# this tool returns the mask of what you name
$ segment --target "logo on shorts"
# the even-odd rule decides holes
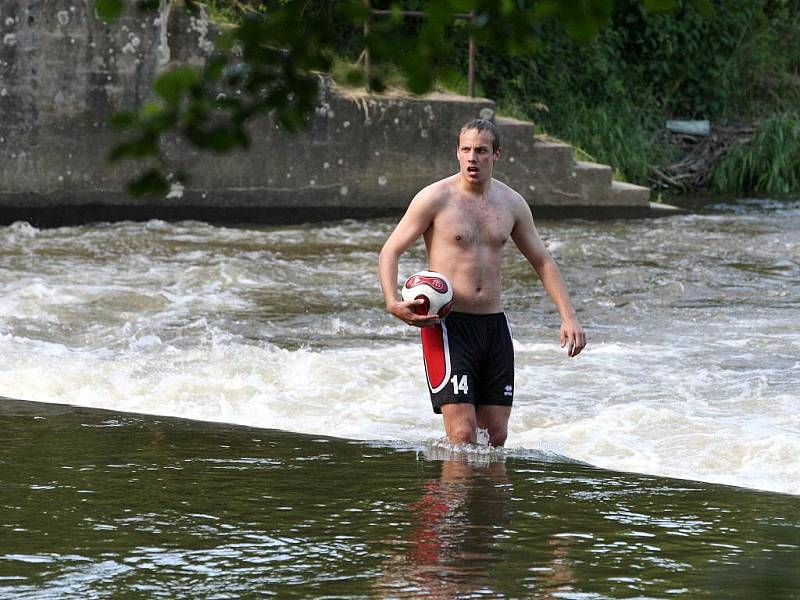
[[[509,397],[513,396],[513,386],[511,385],[506,385],[505,387],[504,396]]]

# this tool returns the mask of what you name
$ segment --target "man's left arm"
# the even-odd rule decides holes
[[[577,318],[576,313],[559,270],[537,232],[530,209],[524,199],[520,198],[521,204],[518,208],[511,236],[516,245],[535,270],[545,289],[555,304],[561,317],[560,338],[561,347],[567,347],[569,357],[573,357],[580,353],[586,345],[586,335]]]

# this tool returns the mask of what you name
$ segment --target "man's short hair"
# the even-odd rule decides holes
[[[493,122],[487,119],[476,118],[463,125],[459,132],[459,141],[456,143],[460,143],[460,135],[466,131],[473,129],[479,131],[488,131],[493,135],[492,146],[493,152],[496,152],[501,147],[499,130]]]

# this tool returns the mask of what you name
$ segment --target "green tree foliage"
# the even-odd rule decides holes
[[[533,56],[511,57],[495,56],[489,47],[479,47],[479,78],[483,93],[499,100],[503,109],[519,117],[533,120],[549,133],[574,143],[598,160],[616,166],[628,180],[647,184],[649,167],[670,161],[669,149],[656,142],[667,118],[710,118],[715,124],[724,121],[752,121],[800,105],[800,86],[797,78],[800,62],[800,2],[789,0],[769,3],[758,0],[734,0],[719,4],[710,19],[692,3],[678,1],[673,12],[655,14],[634,0],[617,1],[610,25],[589,43],[582,43],[569,36],[559,21],[540,23],[535,32],[540,47]]]
[[[159,101],[146,105],[138,112],[119,115],[114,124],[128,132],[128,138],[113,151],[111,159],[149,159],[152,164],[130,187],[131,193],[164,192],[168,187],[163,171],[162,137],[175,133],[199,149],[220,153],[249,146],[246,124],[256,115],[269,113],[275,124],[296,131],[312,113],[318,92],[318,81],[312,71],[329,70],[344,28],[359,30],[369,15],[368,7],[359,0],[342,0],[336,3],[305,0],[264,0],[243,14],[239,24],[218,40],[218,52],[201,70],[187,66],[162,74],[154,84]],[[453,56],[462,39],[449,35],[455,13],[474,13],[474,17],[463,26],[463,32],[491,49],[495,56],[528,56],[537,48],[536,30],[543,21],[557,20],[573,39],[589,40],[610,22],[614,12],[614,0],[432,0],[414,3],[426,13],[410,39],[398,10],[407,6],[400,1],[387,4],[394,15],[374,23],[364,41],[376,65],[398,64],[410,92],[422,93],[431,89],[437,78],[453,78]],[[125,9],[124,0],[94,0],[97,17],[105,20],[118,18]],[[679,3],[675,0],[642,0],[647,10],[672,9]],[[153,10],[159,3],[148,0],[133,3],[140,11]],[[710,12],[711,0],[690,0],[702,12]],[[198,9],[198,0],[187,0],[188,7]]]

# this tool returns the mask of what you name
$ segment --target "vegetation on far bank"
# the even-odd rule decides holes
[[[372,88],[401,83],[413,93],[436,87],[460,93],[465,93],[469,33],[478,40],[477,92],[496,101],[502,114],[534,121],[540,131],[568,141],[595,160],[613,165],[620,177],[639,184],[653,184],[653,173],[669,172],[670,166],[687,163],[664,129],[666,119],[709,119],[713,125],[754,125],[754,134],[716,152],[708,180],[717,191],[782,193],[800,191],[799,129],[800,125],[800,0],[524,0],[505,2],[485,0],[372,0],[372,7],[426,11],[425,19],[405,19],[397,13],[372,19],[369,38],[364,38],[362,25],[368,14],[363,2],[335,0],[191,0],[208,6],[213,19],[242,24],[228,36],[223,53],[201,72],[186,67],[160,77],[155,89],[164,102],[116,120],[135,136],[117,149],[116,158],[160,159],[160,135],[171,130],[183,131],[193,145],[219,152],[250,143],[244,125],[251,116],[270,110],[286,128],[300,127],[314,101],[315,83],[306,77],[309,69],[328,69],[340,83],[364,85],[363,50],[367,42],[374,64]],[[209,95],[221,82],[247,90],[247,96]],[[471,22],[452,18],[454,13],[477,6],[478,18]],[[167,185],[156,169],[142,189]],[[94,0],[107,6],[109,14],[121,12],[122,0]],[[231,115],[223,122],[221,110]]]
[[[714,170],[711,181],[715,191],[780,193],[800,191],[800,157],[796,142],[800,129],[800,1],[735,0],[715,3],[714,15],[704,16],[690,3],[682,1],[674,12],[651,14],[636,0],[616,2],[611,25],[589,43],[574,42],[557,22],[544,22],[537,33],[539,51],[530,57],[494,57],[490,48],[480,47],[479,76],[483,91],[513,115],[534,120],[541,128],[580,147],[600,161],[613,165],[631,182],[651,184],[652,168],[668,165],[680,159],[664,128],[667,119],[708,119],[713,127],[727,124],[754,125],[758,133],[752,142],[734,145]]]
[[[478,44],[477,78],[479,94],[495,99],[502,114],[534,121],[539,130],[568,141],[599,162],[611,164],[623,179],[645,185],[653,183],[653,167],[660,168],[680,158],[664,129],[667,119],[709,119],[713,126],[723,124],[755,124],[757,132],[752,141],[733,145],[714,169],[709,181],[714,191],[781,193],[800,191],[800,0],[734,0],[714,3],[714,11],[707,15],[694,1],[678,0],[673,11],[652,13],[638,0],[617,0],[609,22],[592,40],[575,40],[562,20],[541,20],[532,31],[537,50],[529,55],[509,55],[496,52],[491,41]],[[345,25],[339,33],[333,72],[337,81],[363,82],[356,62],[364,46],[360,31]],[[466,93],[467,37],[463,23],[454,22],[449,28],[457,47],[452,72],[436,81],[439,88]],[[243,11],[255,11],[264,5],[256,1],[209,0],[213,14],[232,20]],[[306,10],[316,12],[332,11],[336,2],[329,0],[306,0]],[[418,21],[396,19],[395,25],[409,37],[419,33]],[[383,67],[383,82],[401,83],[399,70]],[[422,0],[406,0],[398,4],[409,10],[423,10]]]

